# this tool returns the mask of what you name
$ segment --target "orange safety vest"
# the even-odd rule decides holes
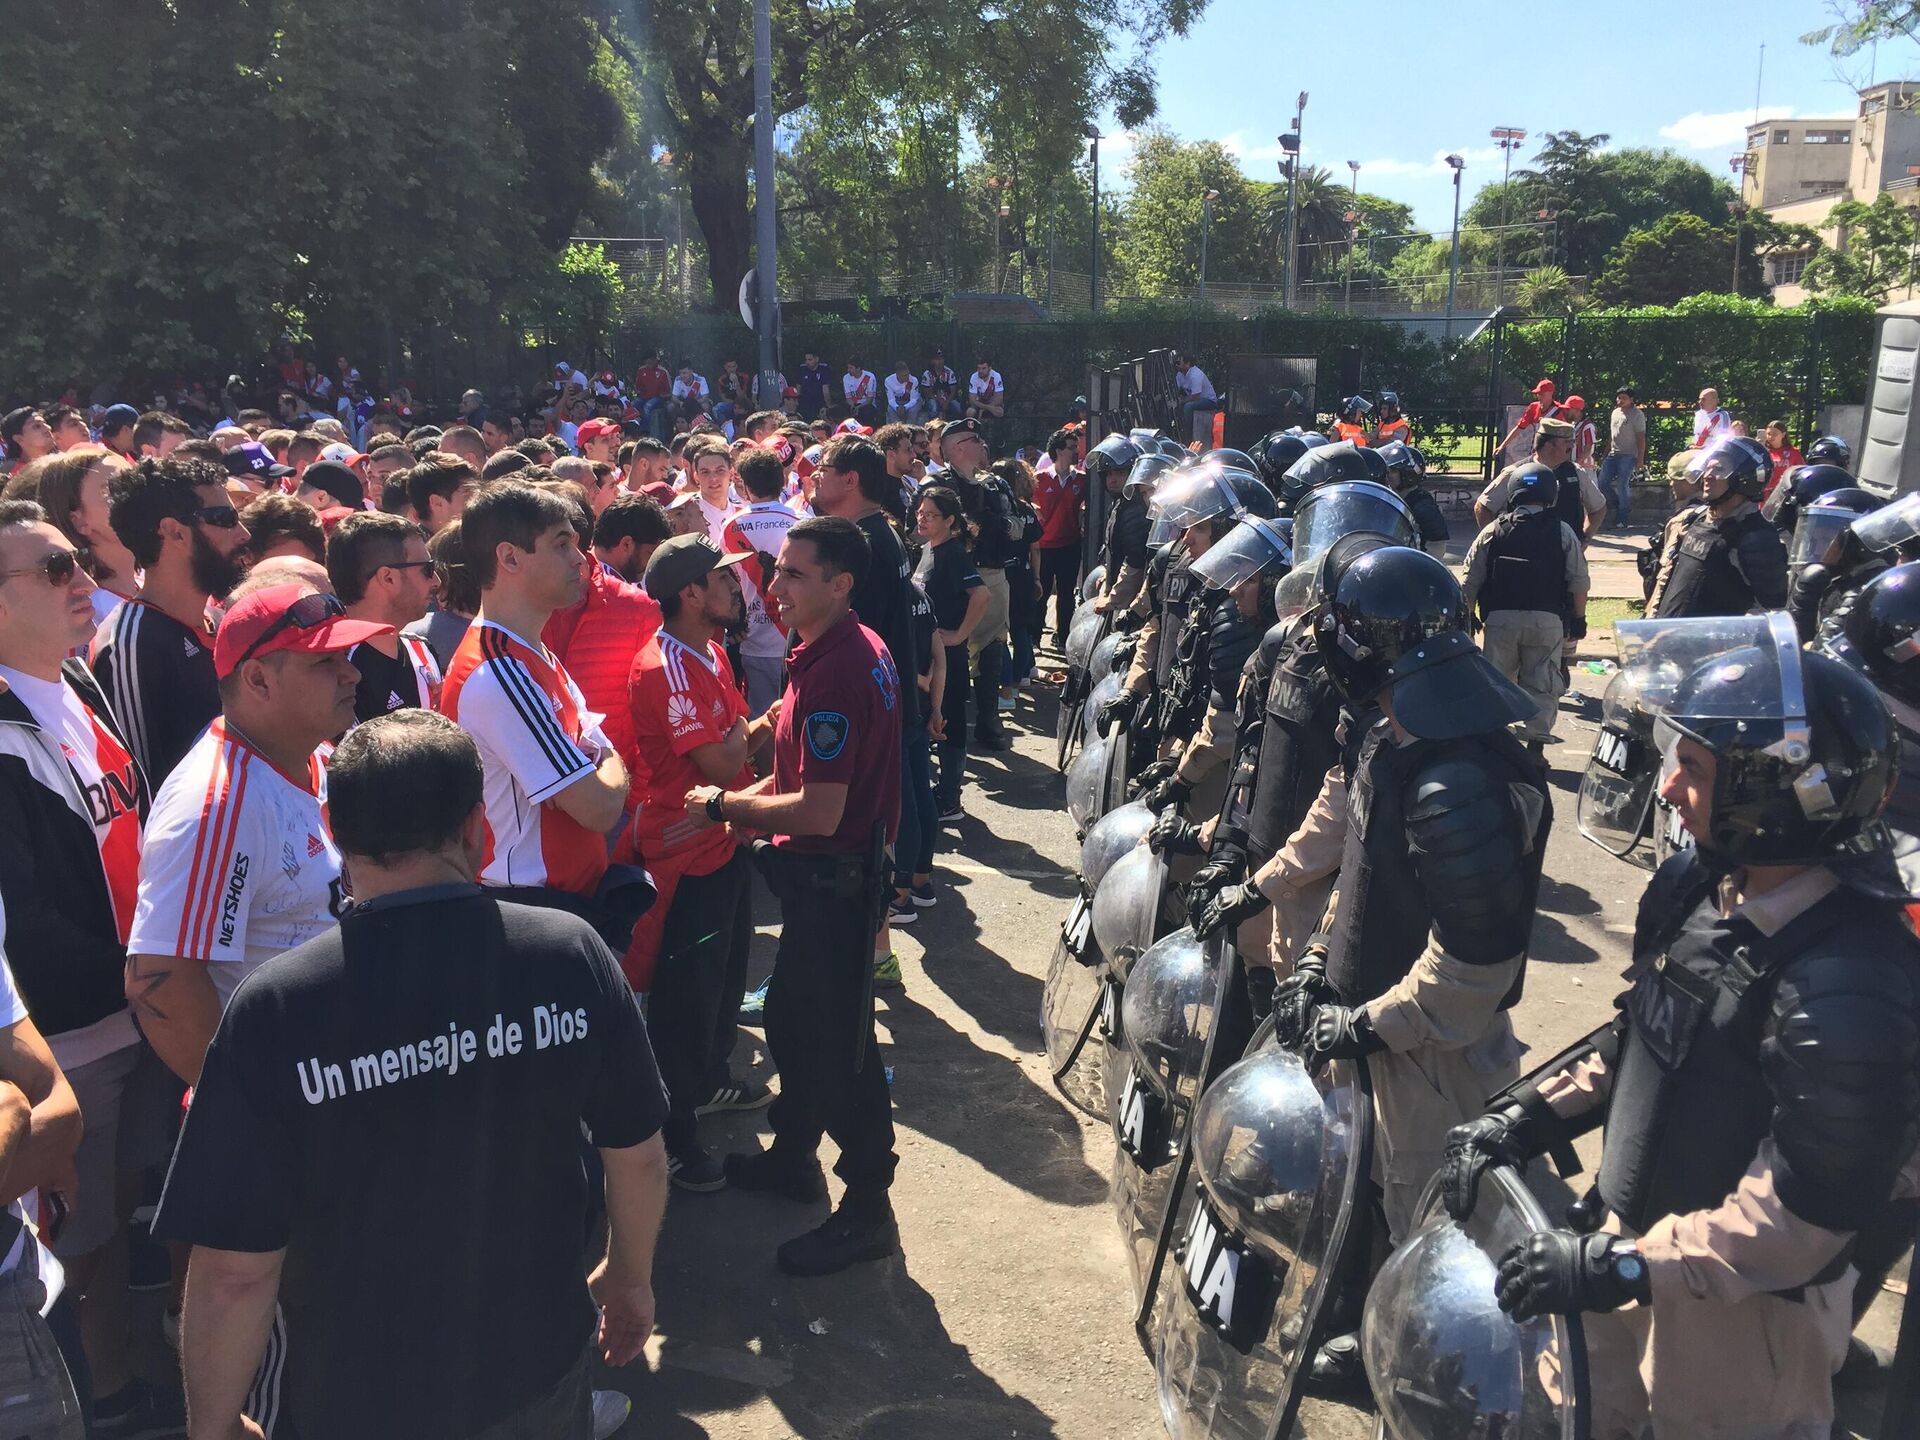
[[[1361,446],[1368,446],[1367,432],[1364,427],[1342,421],[1337,423],[1334,427],[1338,441],[1349,441]]]
[[[1395,441],[1410,443],[1410,422],[1403,416],[1392,421],[1384,423],[1376,430],[1375,443],[1382,446]]]

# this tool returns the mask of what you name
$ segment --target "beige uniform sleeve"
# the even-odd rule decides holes
[[[1161,635],[1160,611],[1156,611],[1148,616],[1139,633],[1123,688],[1124,693],[1143,697],[1152,690]]]
[[[1788,1211],[1775,1190],[1773,1174],[1777,1151],[1768,1137],[1733,1192],[1715,1208],[1661,1218],[1638,1240],[1637,1247],[1647,1262],[1655,1299],[1664,1291],[1734,1304],[1755,1295],[1805,1285],[1834,1260],[1850,1237],[1812,1224]]]
[[[1236,709],[1219,707],[1209,704],[1199,733],[1186,743],[1175,774],[1179,780],[1190,785],[1197,785],[1233,755],[1237,733]]]
[[[1588,514],[1603,512],[1607,506],[1606,495],[1600,490],[1597,480],[1596,472],[1588,468],[1580,468],[1579,473],[1579,484],[1583,507]]]
[[[1645,614],[1651,616],[1656,614],[1674,563],[1678,538],[1685,530],[1691,518],[1689,506],[1684,508],[1670,518],[1663,532],[1662,555],[1652,590],[1647,599]]]
[[[1590,1054],[1580,1057],[1564,1069],[1540,1078],[1537,1083],[1540,1094],[1555,1115],[1568,1120],[1577,1119],[1606,1103],[1611,1088],[1611,1072],[1601,1056]]]
[[[1448,954],[1431,943],[1403,980],[1363,1007],[1376,1032],[1390,1051],[1402,1052],[1422,1046],[1442,1050],[1462,1049],[1484,1038],[1524,960],[1523,954],[1492,965],[1471,964]]]
[[[1563,548],[1566,560],[1567,589],[1572,594],[1584,594],[1589,592],[1591,582],[1590,571],[1582,543],[1571,527],[1563,522],[1561,527]]]
[[[1144,567],[1122,563],[1108,590],[1111,600],[1110,611],[1125,612],[1141,591],[1145,577]]]
[[[1304,887],[1334,873],[1340,865],[1347,829],[1347,794],[1343,774],[1337,766],[1329,771],[1320,791],[1300,826],[1270,861],[1254,877],[1255,886],[1271,900],[1279,900],[1281,890]]]

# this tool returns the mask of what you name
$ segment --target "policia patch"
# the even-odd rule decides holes
[[[849,737],[851,728],[848,718],[843,713],[828,711],[817,711],[806,717],[803,727],[805,740],[809,751],[816,758],[824,762],[834,760],[843,750]]]

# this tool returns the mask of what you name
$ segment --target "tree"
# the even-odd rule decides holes
[[[1802,282],[1809,291],[1884,302],[1891,288],[1913,284],[1916,273],[1916,254],[1920,254],[1920,228],[1912,211],[1900,205],[1892,193],[1883,192],[1869,205],[1852,199],[1835,204],[1827,219],[1841,234],[1840,246],[1818,250],[1808,263]]]
[[[1564,268],[1548,265],[1532,269],[1515,286],[1515,302],[1520,309],[1533,315],[1546,315],[1562,312],[1572,307],[1573,297],[1570,278]]]
[[[1727,291],[1731,288],[1735,238],[1733,226],[1713,227],[1696,215],[1683,213],[1666,216],[1649,228],[1632,230],[1610,256],[1592,287],[1594,302],[1610,306],[1672,304],[1693,294]],[[1751,246],[1741,250],[1741,292],[1754,295],[1764,288],[1758,260]]]
[[[837,124],[857,137],[872,129],[871,143],[842,149],[877,194],[912,203],[929,234],[960,221],[958,171],[964,143],[973,140],[990,163],[1016,173],[1029,204],[1037,204],[1046,180],[1068,169],[1084,144],[1079,132],[1107,105],[1128,129],[1146,123],[1154,110],[1153,73],[1141,62],[1121,63],[1120,47],[1144,55],[1166,34],[1185,34],[1207,0],[1010,0],[992,7],[918,5],[909,0],[773,0],[775,121],[792,129]],[[717,0],[603,0],[620,20],[616,32],[661,121],[707,246],[709,275],[716,301],[729,304],[752,250],[749,193],[754,103],[750,4]],[[890,136],[917,116],[952,116],[954,124],[938,127],[939,144],[904,156]],[[876,234],[880,223],[871,208],[841,217]],[[1015,229],[1023,248],[1031,242],[1023,212]],[[816,166],[836,147],[824,146],[815,157]]]
[[[1115,275],[1128,293],[1151,297],[1198,282],[1204,194],[1217,190],[1208,231],[1208,278],[1244,282],[1270,274],[1262,245],[1261,186],[1245,178],[1232,155],[1217,142],[1182,143],[1163,129],[1150,129],[1137,136],[1128,171],[1131,189],[1122,207],[1120,231],[1114,246]]]

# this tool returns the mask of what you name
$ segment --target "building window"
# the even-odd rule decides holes
[[[1834,180],[1811,180],[1799,182],[1801,190],[1812,196],[1819,196],[1839,193],[1845,189],[1845,182]]]
[[[1775,285],[1798,285],[1802,280],[1809,258],[1806,253],[1785,255],[1777,255],[1771,258],[1772,280]]]
[[[1765,147],[1768,142],[1768,135],[1766,130],[1762,129],[1748,133],[1747,148],[1751,150]]]
[[[1773,133],[1773,144],[1787,144],[1790,140],[1790,131],[1783,129],[1776,129]]]
[[[1849,144],[1852,137],[1852,130],[1840,129],[1838,130],[1810,130],[1804,133],[1803,143],[1811,145],[1830,144]]]

